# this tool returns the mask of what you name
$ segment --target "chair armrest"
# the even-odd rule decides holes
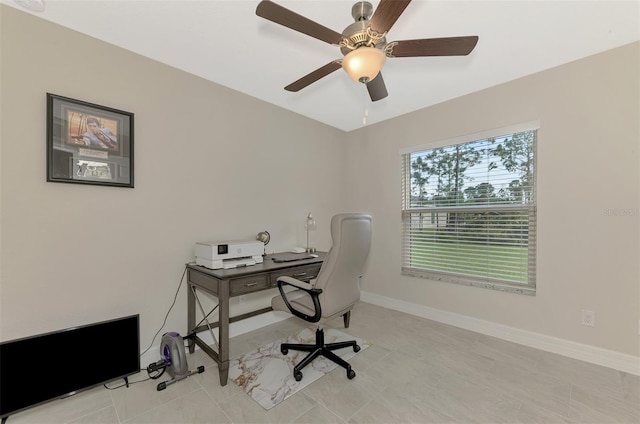
[[[296,287],[303,290],[308,291],[313,289],[313,286],[308,282],[303,281],[289,276],[281,276],[276,280],[279,282],[281,281],[286,284],[289,285]]]
[[[292,314],[300,318],[310,322],[318,322],[321,317],[321,306],[319,300],[319,295],[323,291],[320,289],[316,289],[309,283],[287,276],[282,276],[277,279],[278,288],[285,304]],[[313,316],[310,316],[294,308],[290,303],[283,288],[286,285],[290,285],[306,292],[311,296],[314,306],[315,311]]]

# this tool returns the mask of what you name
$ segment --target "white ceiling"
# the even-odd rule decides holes
[[[350,131],[362,127],[364,113],[368,113],[367,124],[375,123],[628,43],[640,39],[640,0],[613,1],[555,0],[551,1],[529,0],[495,1],[413,0],[387,35],[387,41],[471,35],[479,35],[479,42],[470,56],[452,57],[392,58],[387,60],[382,72],[390,96],[372,104],[365,86],[351,80],[341,69],[296,93],[286,92],[283,87],[340,56],[339,48],[257,17],[255,11],[258,1],[124,0],[45,0],[44,12],[30,12],[12,0],[0,0],[5,4],[199,76],[222,85],[343,130]],[[353,22],[350,9],[356,0],[313,0],[275,1],[279,4],[338,32]],[[375,9],[379,0],[372,0]]]

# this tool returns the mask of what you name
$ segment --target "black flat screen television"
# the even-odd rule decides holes
[[[4,342],[0,343],[0,418],[4,418],[23,410],[56,399],[72,395],[83,390],[137,373],[140,369],[139,314],[120,318]]]

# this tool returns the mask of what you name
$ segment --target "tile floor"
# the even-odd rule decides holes
[[[189,356],[190,368],[205,364],[205,372],[177,383],[160,392],[155,390],[157,379],[110,391],[100,387],[11,416],[6,424],[45,423],[103,424],[118,423],[351,423],[640,423],[640,377],[538,350],[362,302],[353,310],[350,329],[344,330],[373,344],[350,361],[358,375],[349,381],[339,367],[267,412],[231,382],[222,388],[219,384],[216,364],[200,351]],[[309,324],[293,318],[232,339],[232,357],[253,349],[261,344],[291,334]],[[144,371],[129,379],[135,382],[148,376]],[[331,324],[342,330],[341,319]]]

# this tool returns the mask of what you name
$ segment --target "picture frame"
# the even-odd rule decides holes
[[[47,92],[47,181],[70,183],[134,188],[134,114],[129,112],[57,95]]]

